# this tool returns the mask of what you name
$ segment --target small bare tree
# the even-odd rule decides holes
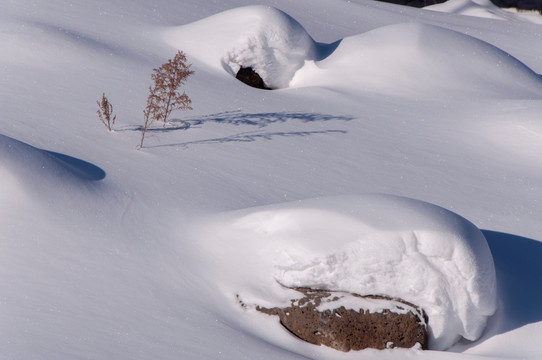
[[[116,115],[112,117],[113,113],[113,106],[109,102],[104,93],[103,92],[101,101],[95,101],[99,107],[97,111],[99,118],[109,131],[111,132],[116,119]]]
[[[151,76],[153,83],[149,88],[149,95],[147,99],[147,105],[143,111],[144,117],[144,122],[139,147],[142,149],[146,131],[154,121],[162,121],[164,128],[170,115],[173,110],[192,110],[191,101],[185,92],[179,94],[179,87],[184,84],[187,78],[194,73],[190,68],[192,66],[186,62],[186,57],[184,53],[179,51],[174,57],[158,68],[153,69],[153,73]]]

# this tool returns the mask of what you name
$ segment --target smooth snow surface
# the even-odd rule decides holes
[[[247,210],[228,215],[216,224],[202,226],[208,230],[205,251],[213,253],[212,262],[216,264],[218,256],[231,248],[239,250],[236,256],[224,259],[216,269],[222,287],[233,284],[226,296],[233,300],[237,294],[250,303],[273,303],[273,297],[290,296],[280,285],[290,288],[303,287],[350,292],[362,295],[381,295],[405,300],[423,308],[429,317],[429,348],[443,350],[454,344],[460,336],[476,341],[485,327],[487,318],[496,311],[496,284],[493,260],[484,236],[474,225],[449,211],[420,201],[386,195],[366,195],[304,201]],[[289,305],[288,298],[281,305]],[[237,265],[231,270],[232,262]]]
[[[375,93],[395,94],[403,96],[414,96],[426,99],[431,98],[454,98],[458,95],[467,97],[542,98],[542,78],[530,69],[507,53],[489,44],[464,34],[434,26],[411,23],[387,26],[365,33],[343,39],[336,50],[327,58],[321,61],[310,62],[295,75],[291,86],[331,86]]]
[[[540,359],[542,331],[542,225],[542,96],[539,79],[542,72],[542,28],[531,14],[503,12],[483,0],[452,0],[436,12],[365,0],[142,0],[46,1],[3,1],[0,16],[0,359],[264,359],[358,359],[401,360]],[[480,245],[477,229],[440,207],[466,218],[484,233],[495,263],[498,307],[478,341],[461,340],[446,351],[391,350],[344,353],[302,342],[283,329],[274,318],[242,310],[231,293],[238,289],[247,300],[285,301],[291,297],[274,280],[358,289],[361,283],[352,283],[345,272],[371,268],[393,270],[360,277],[366,287],[391,286],[409,263],[413,271],[432,262],[429,252],[449,261],[443,270],[429,269],[425,278],[404,280],[413,290],[425,285],[437,291],[421,295],[421,300],[444,300],[438,306],[452,323],[431,324],[434,336],[442,336],[441,348],[461,334],[473,339],[492,308],[490,284],[473,280],[486,268],[480,249],[469,250],[462,238]],[[195,72],[181,89],[192,99],[193,112],[173,112],[168,124],[149,129],[143,149],[137,151],[152,69],[166,62],[179,50],[184,51]],[[238,66],[254,66],[277,91],[252,89],[234,78]],[[96,101],[106,94],[118,118],[111,133],[98,120]],[[371,193],[392,194],[441,206],[383,196],[373,210],[355,198],[340,195]],[[359,245],[375,234],[388,250],[368,249],[379,262],[372,264]],[[300,245],[291,249],[279,235],[288,235]],[[260,249],[253,249],[266,235],[275,239]],[[482,10],[478,16],[464,16],[472,6]],[[368,215],[380,212],[386,224]],[[233,242],[252,245],[239,248],[228,245]]]

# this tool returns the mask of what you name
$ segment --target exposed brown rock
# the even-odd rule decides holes
[[[393,299],[381,296],[362,296],[348,293],[306,289],[295,289],[304,295],[298,299],[293,299],[290,306],[282,307],[267,308],[256,306],[256,310],[271,315],[278,316],[281,324],[293,334],[303,340],[316,345],[325,345],[341,351],[359,350],[367,348],[381,349],[398,347],[409,348],[420,344],[422,349],[426,348],[427,335],[425,314],[422,310],[414,305],[399,299]],[[370,312],[362,307],[367,301],[378,302],[378,307],[384,309],[379,312]],[[352,303],[362,305],[357,310],[350,308]],[[339,304],[345,300],[349,303],[348,309]]]
[[[254,71],[252,67],[241,67],[237,73],[236,78],[249,86],[261,89],[265,89],[269,90],[270,88],[267,87],[264,82],[260,75],[255,71]]]

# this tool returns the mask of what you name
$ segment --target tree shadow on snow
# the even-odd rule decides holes
[[[542,242],[514,235],[492,231],[482,230],[487,240],[493,256],[495,264],[501,317],[493,330],[500,334],[531,323],[542,321]]]
[[[177,131],[182,130],[186,130],[190,128],[191,124],[187,121],[179,119],[170,119],[166,125],[167,126],[158,125],[151,127],[147,128],[146,133],[165,133]],[[137,126],[131,126],[117,129],[114,131],[143,131],[143,125],[139,125]]]
[[[186,142],[180,143],[168,144],[149,146],[145,146],[146,148],[165,147],[183,146],[186,147],[190,145],[207,144],[212,144],[234,142],[253,142],[259,140],[271,140],[276,137],[299,137],[320,134],[338,133],[343,134],[348,133],[344,130],[325,130],[321,131],[306,131],[284,132],[270,132],[262,133],[246,132],[230,136]]]
[[[237,126],[254,126],[261,129],[274,124],[283,123],[291,121],[299,121],[303,123],[309,123],[323,121],[349,121],[354,119],[354,116],[335,115],[316,113],[286,112],[250,113],[244,113],[239,110],[237,110],[184,119],[171,119],[166,126],[157,125],[146,130],[148,134],[155,134],[173,132],[181,130],[186,130],[193,127],[201,127],[205,124],[213,123]],[[210,144],[232,142],[251,142],[259,140],[271,140],[276,137],[293,136],[307,136],[316,134],[337,133],[347,133],[343,130],[323,130],[321,131],[266,132],[264,133],[248,132],[244,132],[229,136],[178,143],[150,146],[146,145],[145,148],[172,146],[185,146],[197,144]],[[119,129],[115,131],[143,131],[143,126],[132,126]]]
[[[355,119],[351,116],[341,116],[318,113],[282,112],[254,113],[244,113],[240,111],[229,111],[186,120],[191,126],[200,125],[207,122],[211,122],[238,126],[241,125],[248,125],[257,126],[261,128],[277,123],[282,123],[295,120],[307,123],[311,122],[337,120],[348,121]]]
[[[168,123],[165,127],[161,125],[147,129],[147,132],[168,132],[180,130],[185,130],[191,127],[201,126],[207,123],[214,123],[238,126],[243,125],[255,126],[262,128],[279,123],[284,123],[290,121],[300,121],[304,123],[335,120],[344,121],[354,120],[354,116],[335,115],[316,113],[286,112],[250,113],[245,113],[239,111],[230,111],[184,119],[170,119]],[[134,126],[129,128],[119,129],[116,131],[124,131],[128,130],[135,131],[141,131],[144,126]]]

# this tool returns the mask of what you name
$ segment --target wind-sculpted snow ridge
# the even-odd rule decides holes
[[[106,175],[102,169],[88,162],[66,155],[36,148],[30,145],[4,135],[0,134],[0,163],[7,167],[13,169],[13,172],[28,175],[29,179],[36,177],[30,175],[32,173],[40,176],[42,180],[55,177],[63,181],[74,182],[96,181],[104,179]]]
[[[101,168],[82,160],[66,155],[40,149],[4,135],[0,134],[0,181],[3,185],[0,195],[0,201],[10,199],[15,203],[34,195],[53,197],[59,201],[58,195],[63,193],[67,198],[73,198],[73,194],[65,192],[70,189],[76,189],[76,193],[83,189],[88,189],[91,184],[105,178],[106,174]]]
[[[189,55],[217,69],[224,69],[234,76],[241,66],[252,67],[271,88],[319,86],[337,88],[355,93],[362,91],[395,95],[418,96],[425,99],[479,96],[507,98],[542,98],[542,81],[540,77],[517,59],[494,46],[470,36],[435,26],[415,23],[395,24],[345,38],[333,44],[321,44],[316,42],[296,20],[278,9],[265,6],[249,6],[226,11],[193,23],[175,28],[166,35],[168,42]]]
[[[496,281],[493,260],[485,238],[473,224],[452,212],[428,203],[396,196],[371,194],[360,196],[323,198],[250,209],[227,214],[212,224],[206,223],[202,237],[206,255],[210,254],[218,277],[217,281],[230,298],[237,293],[245,302],[270,307],[288,303],[292,292],[285,289],[302,287],[350,292],[362,295],[381,295],[405,300],[423,308],[428,316],[429,348],[439,350],[448,348],[462,337],[471,340],[477,339],[485,328],[487,319],[496,311]]]
[[[316,44],[301,25],[291,17],[280,10],[267,6],[255,5],[229,10],[196,22],[177,28],[168,35],[168,42],[201,61],[215,68],[223,68],[234,76],[240,67],[252,67],[262,78],[267,85],[272,88],[282,88],[287,87],[295,72],[303,66],[305,60],[316,58]]]

